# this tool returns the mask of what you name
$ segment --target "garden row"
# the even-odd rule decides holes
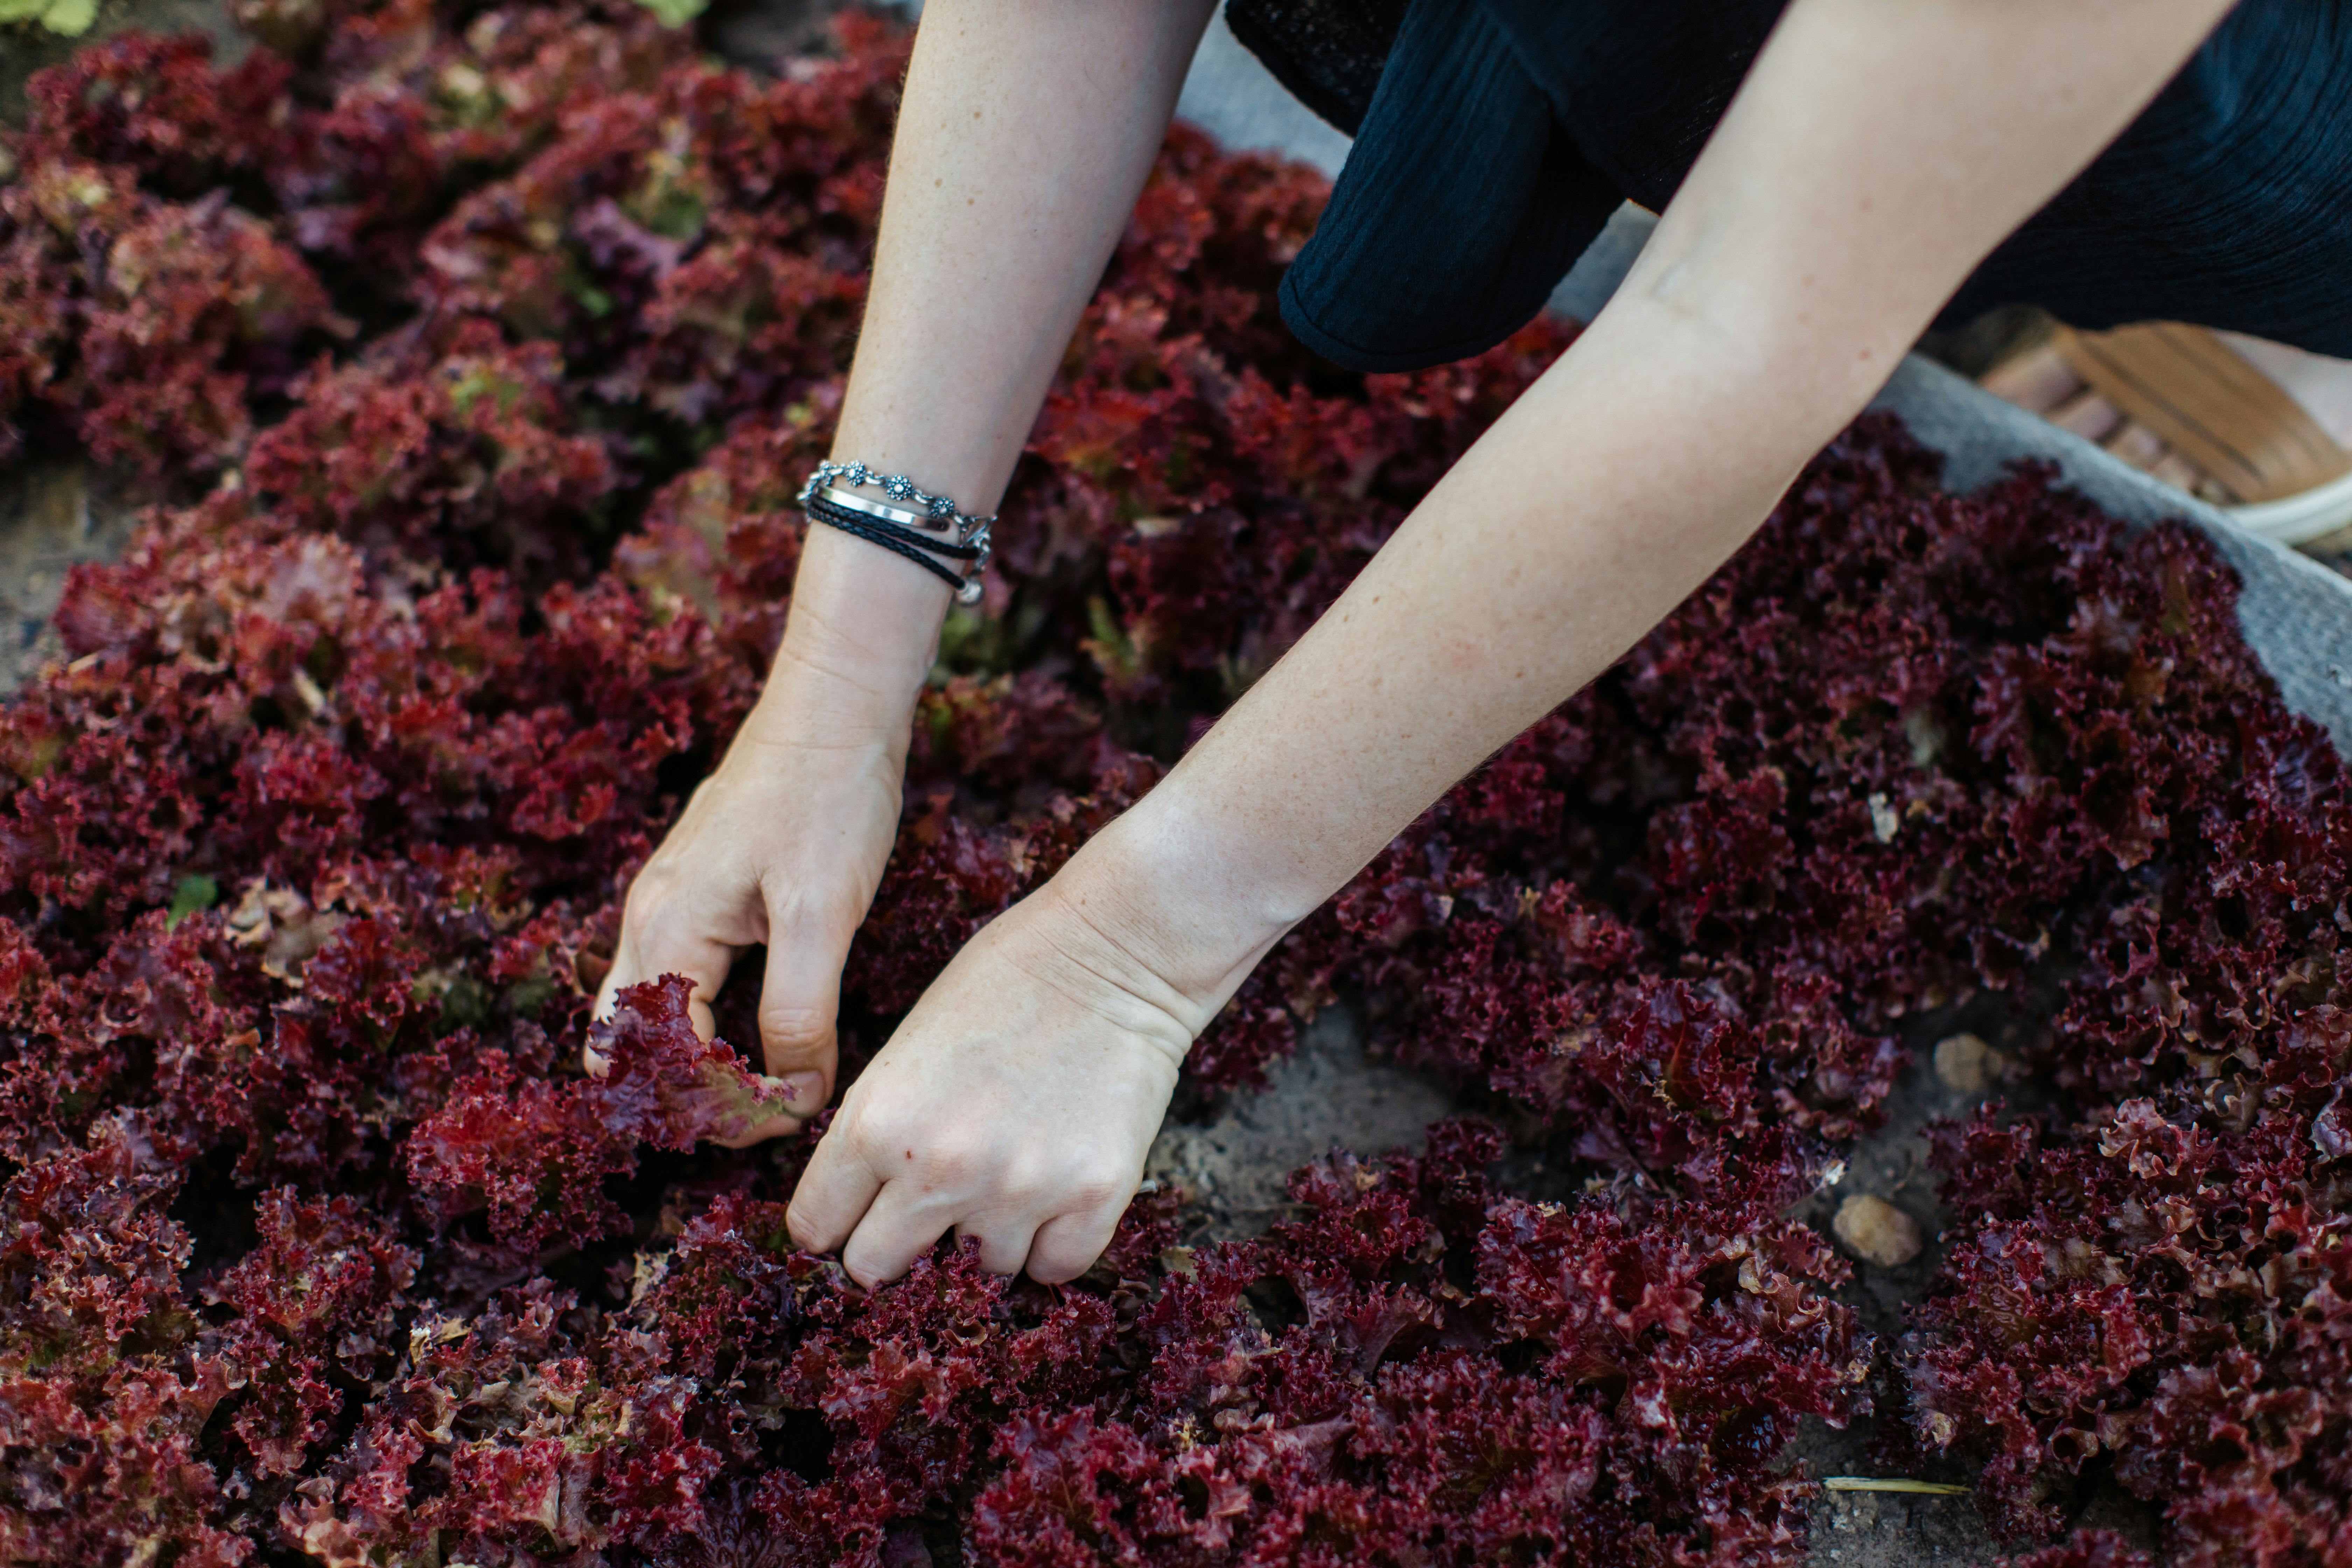
[[[641,987],[603,1032],[609,1079],[575,1069],[627,878],[749,708],[787,605],[800,527],[789,498],[824,450],[859,310],[906,39],[851,17],[838,55],[765,80],[715,68],[634,5],[242,0],[262,49],[222,73],[191,43],[125,37],[40,79],[0,186],[0,442],[142,467],[165,498],[121,563],[76,572],[57,622],[68,652],[0,713],[0,1555],[26,1563],[427,1564],[1785,1563],[1802,1557],[1806,1486],[1775,1463],[1802,1418],[1893,1417],[1908,1463],[1966,1461],[1994,1523],[2021,1539],[2062,1531],[2085,1479],[2106,1474],[2158,1506],[2182,1563],[2352,1564],[2352,1029],[2347,788],[2324,733],[2287,712],[2236,633],[2233,578],[2186,530],[2132,533],[2030,475],[1962,500],[1897,429],[1865,423],[1813,464],[1757,541],[1624,660],[1454,791],[1271,957],[1194,1053],[1191,1095],[1245,1092],[1317,1009],[1358,997],[1378,1041],[1591,1178],[1565,1206],[1497,1191],[1492,1126],[1449,1123],[1418,1158],[1322,1162],[1293,1178],[1300,1217],[1252,1242],[1181,1247],[1172,1197],[1140,1200],[1106,1262],[1069,1289],[991,1279],[950,1249],[870,1296],[788,1243],[780,1218],[809,1140],[723,1151],[761,1091],[732,1049],[694,1038],[674,987]],[[901,840],[845,979],[845,1047],[861,1061],[960,943],[1144,790],[1331,600],[1443,469],[1570,340],[1549,323],[1456,367],[1362,378],[1315,363],[1280,330],[1272,286],[1317,219],[1318,177],[1173,133],[1015,475],[985,605],[952,619],[918,720]],[[1836,1297],[1847,1266],[1784,1214],[1880,1116],[1906,1015],[1990,993],[2019,1020],[2049,1109],[1949,1130],[1946,1273],[1900,1345],[1874,1345]],[[2089,1536],[2041,1559],[2050,1568],[2123,1561]],[[723,1038],[754,1037],[740,986],[719,1000]]]

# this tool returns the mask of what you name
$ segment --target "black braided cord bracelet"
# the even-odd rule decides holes
[[[917,563],[961,592],[964,588],[967,578],[935,557],[943,556],[961,561],[975,561],[979,555],[978,547],[958,544],[943,539],[928,538],[914,529],[861,515],[813,494],[803,503],[804,511],[812,519],[882,547]]]
[[[946,536],[940,531],[902,521],[917,515],[900,511],[895,517],[881,515],[882,509],[862,504],[863,498],[852,497],[844,501],[832,491],[824,491],[811,499],[813,503],[826,508],[829,513],[849,513],[868,524],[890,530],[928,552],[959,561],[975,561],[982,554],[979,544]]]

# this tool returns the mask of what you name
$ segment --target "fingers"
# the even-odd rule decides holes
[[[625,916],[614,963],[599,993],[596,1016],[609,1017],[621,988],[669,974],[681,974],[689,980],[688,1016],[698,1035],[708,1041],[716,1034],[710,1002],[724,984],[738,949],[730,944],[696,934],[678,920],[654,928],[653,934],[641,940],[635,933],[646,926],[633,912]],[[738,1149],[798,1131],[802,1122],[822,1104],[822,1099],[811,1100],[803,1110],[797,1096],[793,1103],[801,1115],[779,1115],[766,1119],[739,1137],[717,1140],[722,1146]],[[604,1077],[608,1065],[593,1046],[583,1046],[583,1066],[591,1076]]]
[[[789,1203],[786,1226],[796,1246],[806,1251],[824,1254],[844,1246],[866,1213],[882,1184],[871,1163],[851,1146],[847,1123],[839,1121],[820,1139]]]
[[[625,914],[623,933],[616,946],[615,960],[599,991],[595,1016],[609,1018],[620,990],[673,973],[685,976],[693,984],[688,1005],[689,1016],[698,1036],[709,1040],[716,1030],[709,1004],[724,983],[733,961],[734,948],[696,933],[677,919],[650,927],[633,910]],[[583,1047],[583,1064],[589,1072],[601,1077],[605,1064],[594,1050]]]
[[[831,1098],[837,1061],[836,1022],[844,948],[827,937],[804,935],[772,914],[758,1021],[767,1074],[789,1084],[791,1110],[803,1118],[814,1114]]]
[[[803,1123],[803,1118],[780,1114],[761,1121],[740,1137],[710,1140],[722,1147],[733,1150],[741,1150],[770,1140],[796,1132]]]
[[[813,1252],[836,1252],[850,1278],[868,1286],[900,1275],[951,1226],[974,1244],[983,1268],[1058,1282],[1084,1273],[1108,1244],[1134,1190],[1177,1076],[1176,1036],[1190,1039],[1186,1020],[1167,1010],[1150,1011],[1132,989],[1093,976],[1102,996],[1083,993],[1092,971],[1074,963],[1041,983],[1032,952],[1011,955],[1024,903],[963,950],[929,988],[842,1100],[792,1197],[787,1221],[794,1243]],[[808,972],[782,967],[771,977],[779,996],[830,994]],[[805,1062],[822,1049],[820,1030],[805,1026],[781,1042]]]
[[[1029,1246],[1025,1266],[1031,1278],[1042,1283],[1055,1283],[1077,1278],[1086,1272],[1109,1246],[1127,1205],[1123,1202],[1060,1216],[1039,1227]]]
[[[791,1201],[787,1225],[796,1245],[811,1252],[838,1251],[846,1273],[868,1289],[901,1275],[953,1225],[960,1237],[978,1241],[980,1264],[990,1273],[1011,1275],[1024,1271],[1041,1283],[1065,1282],[1086,1272],[1111,1242],[1130,1195],[1127,1186],[1082,1185],[1053,1194],[1078,1205],[1040,1223],[1018,1202],[975,1215],[969,1198],[923,1180],[936,1170],[923,1151],[907,1150],[908,1171],[900,1173],[887,1161],[853,1152],[854,1133],[837,1125],[820,1143]]]
[[[808,1252],[839,1252],[845,1270],[863,1288],[871,1289],[903,1273],[947,1231],[954,1215],[909,1177],[886,1181],[873,1161],[854,1148],[855,1133],[839,1121],[820,1141],[793,1194],[787,1212],[787,1227],[796,1246]],[[1000,1273],[1018,1270],[1029,1235],[1025,1228],[1018,1236],[1022,1249]],[[1009,1247],[999,1247],[995,1255],[1001,1258]],[[991,1255],[983,1242],[983,1259]]]
[[[844,1269],[861,1286],[869,1289],[900,1276],[947,1231],[950,1212],[918,1193],[914,1184],[904,1180],[885,1183],[840,1252]]]
[[[715,1029],[709,1004],[723,985],[733,962],[735,949],[675,924],[657,929],[635,942],[626,974],[618,960],[600,994],[600,1010],[607,1013],[619,989],[673,974],[684,975],[693,983],[688,1009],[698,1034],[707,1040]]]
[[[1031,1256],[1035,1226],[1016,1219],[990,1224],[969,1224],[957,1226],[960,1238],[978,1240],[980,1265],[989,1273],[1009,1276],[1019,1273]]]
[[[902,1150],[908,1172],[893,1170],[886,1151],[861,1153],[854,1127],[838,1123],[819,1142],[791,1201],[786,1222],[795,1245],[809,1252],[839,1252],[844,1268],[866,1289],[899,1277],[953,1225],[961,1236],[979,1241],[981,1265],[991,1273],[1015,1275],[1026,1264],[1033,1277],[1048,1282],[1083,1274],[1108,1244],[1125,1205],[1124,1197],[1050,1221],[1042,1228],[1016,1205],[978,1218],[954,1191],[926,1181],[939,1170],[926,1151]]]

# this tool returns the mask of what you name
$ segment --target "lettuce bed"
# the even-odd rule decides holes
[[[188,41],[120,38],[38,79],[0,198],[0,443],[142,466],[167,497],[120,564],[76,571],[57,620],[69,655],[0,710],[0,1552],[26,1563],[627,1564],[1783,1563],[1803,1555],[1805,1482],[1775,1464],[1801,1418],[1880,1416],[1903,1463],[1964,1461],[1995,1524],[2021,1539],[2063,1530],[2080,1489],[2108,1476],[2158,1505],[2180,1563],[2352,1563],[2352,1034],[2346,778],[2322,733],[2287,712],[2235,633],[2233,578],[2188,531],[2129,532],[2030,475],[1962,500],[1898,430],[1865,421],[1813,464],[1758,540],[1622,662],[1447,797],[1268,961],[1195,1053],[1192,1095],[1246,1089],[1319,1006],[1360,996],[1377,1038],[1590,1176],[1575,1203],[1531,1204],[1491,1184],[1500,1132],[1453,1122],[1416,1158],[1323,1161],[1293,1177],[1301,1216],[1254,1242],[1181,1247],[1172,1196],[1140,1199],[1105,1263],[1068,1289],[990,1279],[950,1248],[871,1296],[785,1241],[781,1214],[807,1142],[719,1151],[759,1093],[733,1050],[694,1039],[674,987],[641,986],[604,1032],[609,1079],[573,1068],[628,875],[748,708],[787,602],[799,531],[787,498],[822,451],[857,316],[905,39],[853,18],[837,54],[764,81],[710,67],[634,5],[247,0],[263,50],[222,74]],[[1547,324],[1469,363],[1410,376],[1345,376],[1306,357],[1272,316],[1272,284],[1316,220],[1320,182],[1174,132],[1017,473],[985,614],[954,620],[919,720],[903,836],[845,982],[853,1062],[970,933],[1140,793],[1330,600],[1442,469],[1569,340]],[[1848,1267],[1784,1214],[1880,1116],[1904,1016],[1988,992],[2024,1019],[2047,1106],[1949,1130],[1947,1269],[1901,1344],[1874,1345],[1837,1298]],[[2120,1568],[2121,1544],[2084,1534],[2035,1563]],[[741,991],[720,998],[724,1035],[751,1037]]]

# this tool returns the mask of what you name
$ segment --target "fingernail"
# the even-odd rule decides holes
[[[809,1071],[791,1074],[784,1078],[787,1102],[802,1114],[814,1110],[821,1104],[824,1093],[824,1080],[821,1073]]]

